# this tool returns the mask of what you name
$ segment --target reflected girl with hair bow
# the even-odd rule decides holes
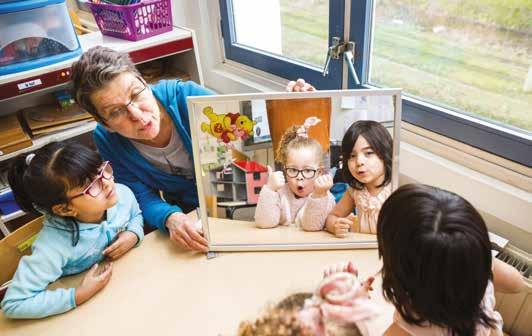
[[[322,164],[323,153],[322,148],[318,141],[308,137],[308,129],[321,121],[315,117],[308,117],[302,126],[291,126],[283,135],[276,153],[276,161],[282,163],[283,171],[274,171],[268,166],[269,178],[261,190],[255,214],[255,221],[258,228],[272,228],[277,226],[294,224],[306,231],[318,231],[324,229],[326,216],[333,208],[335,204],[334,198],[329,191],[333,184],[332,176],[325,173]]]

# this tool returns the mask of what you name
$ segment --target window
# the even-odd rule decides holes
[[[349,31],[350,40],[356,43],[355,67],[363,84],[369,86],[403,88],[403,120],[424,128],[527,166],[532,167],[532,18],[532,2],[519,0],[469,0],[459,1],[437,0],[332,0],[296,1],[274,0],[255,2],[240,0],[221,0],[226,58],[287,78],[303,77],[321,89],[341,87],[342,64],[336,60],[330,76],[325,79],[320,75],[327,47],[324,43],[326,26],[329,45],[333,36],[344,36],[343,30]],[[268,45],[263,36],[250,33],[250,27],[271,27],[270,36],[275,36],[276,46]],[[354,82],[350,79],[348,88],[355,88]],[[344,17],[350,18],[344,28]]]
[[[334,36],[343,36],[344,26],[344,6],[342,1],[317,0],[313,1],[303,0],[270,0],[260,1],[238,0],[220,0],[220,8],[222,16],[222,31],[224,39],[226,58],[286,78],[297,78],[301,77],[314,84],[320,89],[340,89],[342,81],[341,75],[342,69],[341,61],[332,61],[329,68],[329,75],[325,78],[321,75],[327,52],[328,45]]]

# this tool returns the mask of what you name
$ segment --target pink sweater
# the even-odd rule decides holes
[[[377,222],[379,213],[382,206],[386,199],[392,194],[391,183],[383,188],[376,196],[372,196],[365,186],[362,190],[358,190],[351,187],[348,188],[348,192],[351,196],[355,204],[361,233],[366,233],[377,234]]]
[[[335,207],[335,201],[333,195],[327,191],[327,196],[320,198],[313,198],[309,196],[305,198],[296,198],[289,188],[287,183],[276,192],[272,191],[266,184],[261,190],[255,214],[255,221],[258,228],[272,228],[281,225],[287,225],[294,223],[306,231],[318,231],[324,228],[327,215]]]

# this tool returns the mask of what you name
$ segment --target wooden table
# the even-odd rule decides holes
[[[312,291],[320,281],[323,268],[327,265],[351,259],[358,266],[361,276],[374,275],[380,268],[376,249],[331,251],[247,252],[219,253],[216,258],[207,260],[205,255],[180,250],[163,234],[157,231],[146,236],[143,244],[114,263],[113,276],[107,287],[86,303],[68,313],[39,320],[10,320],[0,317],[0,335],[13,336],[26,335],[125,335],[129,336],[142,335],[234,335],[241,320],[256,317],[268,303],[274,303],[289,294],[300,291]],[[391,322],[393,307],[384,301],[380,289],[381,279],[377,277],[373,298],[382,308],[382,314],[369,325],[372,335],[381,335]],[[81,274],[61,279],[52,285],[55,287],[76,286],[82,278]]]
[[[329,232],[323,231],[311,232],[305,231],[294,225],[281,225],[274,228],[265,229],[257,228],[254,222],[208,217],[211,242],[217,245],[246,244],[320,244],[343,243],[359,243],[372,244],[375,248],[377,245],[376,235],[359,233],[348,232],[345,238],[338,238]]]

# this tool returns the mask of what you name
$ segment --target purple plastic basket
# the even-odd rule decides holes
[[[172,23],[171,0],[144,0],[138,4],[128,5],[117,5],[102,3],[88,3],[94,16],[96,22],[102,34],[119,38],[135,41],[143,39],[172,30]]]

